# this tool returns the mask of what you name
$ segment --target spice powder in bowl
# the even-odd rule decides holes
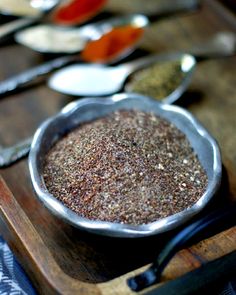
[[[203,194],[207,185],[207,176],[185,135],[170,122],[153,114],[140,111],[133,111],[122,110],[112,113],[108,116],[83,124],[66,135],[51,148],[45,158],[43,177],[48,191],[68,207],[79,215],[89,219],[136,225],[149,223],[174,214],[194,205]]]

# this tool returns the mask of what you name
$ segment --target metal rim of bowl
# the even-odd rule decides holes
[[[118,237],[133,238],[150,236],[165,232],[175,228],[182,224],[201,211],[208,203],[212,198],[218,189],[221,181],[222,167],[220,151],[217,142],[192,114],[182,108],[176,106],[164,104],[145,96],[134,93],[123,93],[103,98],[99,97],[86,98],[75,101],[69,104],[65,107],[56,115],[46,120],[37,130],[34,136],[29,156],[29,167],[32,184],[38,198],[49,210],[52,214],[57,216],[77,228],[98,234],[114,237]],[[211,168],[212,178],[209,182],[206,190],[202,196],[193,206],[178,213],[148,224],[140,225],[132,225],[100,221],[89,220],[78,215],[64,205],[52,195],[47,190],[39,167],[38,162],[42,164],[43,158],[41,151],[43,145],[46,141],[45,137],[46,132],[51,128],[52,130],[57,126],[57,122],[61,122],[65,121],[84,107],[91,107],[91,111],[96,106],[104,110],[110,107],[116,108],[116,105],[124,102],[131,105],[128,109],[137,108],[138,103],[142,103],[166,115],[169,113],[174,114],[173,118],[176,116],[188,121],[189,125],[195,132],[197,136],[207,142],[211,148],[212,152],[211,157],[212,161]],[[65,132],[64,130],[63,134],[55,134],[56,142]],[[132,106],[132,101],[136,101],[136,106]],[[122,109],[122,107],[118,107],[117,109]],[[91,121],[91,118],[86,121]],[[107,113],[112,112],[108,110]]]

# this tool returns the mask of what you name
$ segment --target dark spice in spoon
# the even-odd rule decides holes
[[[48,191],[74,211],[80,215],[93,220],[100,220],[138,225],[149,223],[181,211],[193,205],[201,197],[207,186],[207,176],[184,134],[173,125],[164,119],[152,114],[139,111],[117,111],[106,117],[87,123],[83,124],[61,139],[47,154],[44,165],[44,178]]]

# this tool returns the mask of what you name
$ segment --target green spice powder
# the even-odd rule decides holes
[[[169,62],[157,63],[147,68],[138,71],[129,77],[130,79],[126,86],[126,91],[131,92],[135,92],[149,96],[150,96],[159,100],[163,99],[173,92],[180,84],[185,74],[181,68],[181,63],[178,61],[167,61]]]

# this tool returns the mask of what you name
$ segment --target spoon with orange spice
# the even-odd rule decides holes
[[[107,0],[63,0],[2,0],[0,2],[0,14],[11,15],[17,16],[22,18],[11,21],[5,24],[0,26],[0,39],[9,35],[19,30],[24,27],[28,27],[28,26],[45,18],[48,18],[49,21],[55,24],[66,26],[80,25],[100,13],[103,8],[106,4]]]
[[[139,40],[143,33],[143,29],[149,22],[146,16],[138,14],[132,14],[118,17],[114,17],[107,20],[90,24],[77,28],[51,25],[49,24],[41,24],[22,30],[15,35],[15,40],[20,44],[41,53],[60,54],[68,54],[77,53],[83,50],[84,56],[76,56],[70,58],[77,60],[81,58],[88,62],[95,61],[106,62],[107,58],[106,55],[119,55],[119,52],[128,47],[134,49],[136,40]]]
[[[125,26],[117,27],[113,29],[109,32],[97,40],[92,41],[87,44],[84,49],[81,53],[81,58],[85,61],[97,63],[102,63],[107,62],[105,63],[115,62],[122,58],[126,56],[134,50],[134,46],[141,37],[143,33],[143,29],[140,26],[126,25]]]
[[[68,25],[68,26],[81,24],[82,23],[90,19],[96,15],[102,10],[105,5],[107,1],[108,0],[69,0],[71,1],[66,1],[60,5],[53,12],[51,16],[52,22],[62,25]]]
[[[23,28],[31,25],[40,20],[47,14],[52,10],[59,4],[60,0],[0,0],[0,14],[5,15],[11,15],[20,17],[16,19],[6,23],[0,25],[0,40],[1,40],[19,30]]]
[[[24,85],[34,80],[40,76],[47,74],[54,70],[62,67],[68,64],[80,61],[81,62],[95,62],[95,58],[98,63],[110,64],[119,60],[130,54],[137,47],[138,43],[141,38],[144,31],[143,28],[148,25],[149,22],[146,16],[134,14],[136,15],[126,15],[119,17],[111,18],[110,20],[102,21],[84,26],[77,29],[78,35],[79,36],[84,39],[86,44],[81,54],[68,55],[57,58],[21,73],[0,83],[0,95],[2,95],[15,90],[19,87]],[[21,39],[17,38],[18,42]]]

